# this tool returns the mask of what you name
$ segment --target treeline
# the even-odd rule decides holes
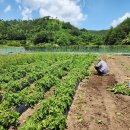
[[[38,19],[25,21],[21,20],[14,20],[8,21],[0,20],[0,44],[12,45],[17,46],[28,46],[32,45],[45,46],[67,46],[72,45],[70,46],[77,45],[99,45],[103,44],[103,39],[104,39],[103,35],[96,35],[90,31],[89,31],[85,29],[79,29],[73,26],[68,22],[64,22],[57,20],[59,19],[54,19],[48,16],[43,18]]]
[[[109,30],[104,42],[107,44],[105,45],[130,45],[130,18],[127,18],[127,19],[115,28],[112,28]]]
[[[47,17],[41,18],[38,19],[25,21],[21,20],[14,20],[8,21],[0,20],[0,45],[5,44],[3,45],[23,46],[36,46],[34,45],[41,46],[75,46],[96,45],[130,45],[130,18],[128,18],[123,22],[115,28],[112,28],[108,30],[95,31],[93,30],[79,29],[75,27],[68,22],[64,22],[57,19],[54,19],[48,16]]]

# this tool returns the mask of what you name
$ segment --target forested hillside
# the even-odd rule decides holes
[[[99,31],[95,30],[88,30],[90,34],[98,36],[103,37],[105,38],[108,32],[108,30],[97,30]]]
[[[127,19],[115,28],[111,28],[108,33],[105,39],[105,43],[108,45],[130,45],[130,18],[127,18]]]
[[[103,38],[101,35],[97,35],[93,34],[85,29],[79,29],[73,26],[68,22],[64,23],[66,22],[59,21],[58,19],[52,19],[52,18],[48,16],[43,18],[38,19],[25,21],[19,20],[14,20],[8,21],[0,20],[0,44],[12,45],[19,46],[32,45],[51,46],[55,46],[82,45],[98,45],[103,44]]]

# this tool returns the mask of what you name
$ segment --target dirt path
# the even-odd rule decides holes
[[[110,68],[110,74],[105,76],[101,76],[95,75],[94,74],[88,79],[83,80],[80,84],[79,90],[77,92],[73,103],[70,109],[67,119],[67,130],[130,130],[130,108],[129,110],[130,104],[130,97],[116,94],[116,95],[112,93],[109,89],[115,84],[118,82],[122,82],[126,81],[129,76],[130,78],[130,73],[129,69],[130,65],[130,59],[126,57],[125,58],[121,56],[114,56],[108,58],[107,61]]]
[[[116,80],[119,82],[123,82],[127,80],[129,77],[130,79],[130,58],[121,56],[112,56],[114,57],[109,57],[107,60],[108,66],[109,64],[110,72],[110,73],[115,75]]]

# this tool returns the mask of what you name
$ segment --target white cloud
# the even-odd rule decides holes
[[[25,7],[21,12],[22,18],[24,20],[28,20],[32,19],[32,12],[29,8]]]
[[[21,4],[23,8],[22,11],[23,12],[30,12],[25,14],[27,15],[25,16],[29,15],[30,16],[25,18],[30,18],[31,14],[34,10],[38,10],[39,12],[40,17],[49,16],[51,16],[55,18],[56,17],[61,20],[65,21],[70,22],[73,24],[77,24],[81,21],[86,19],[86,15],[83,14],[79,5],[78,5],[76,0],[75,1],[71,0],[21,0],[23,1],[19,0],[16,0],[17,3]],[[23,13],[22,13],[22,17],[23,15]],[[28,11],[27,10],[28,8]]]
[[[10,10],[11,12],[11,5],[8,5],[4,10],[5,13],[9,12]]]
[[[113,20],[113,21],[111,25],[114,27],[115,27],[121,23],[128,18],[130,18],[130,13],[128,12],[123,16],[121,17],[116,20]]]

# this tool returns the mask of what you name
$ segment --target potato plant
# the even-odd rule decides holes
[[[0,66],[1,70],[0,83],[0,90],[2,98],[0,103],[0,129],[8,129],[10,125],[14,125],[16,128],[21,129],[28,130],[32,129],[36,130],[49,129],[61,129],[61,130],[65,128],[66,112],[69,108],[72,102],[75,91],[77,85],[84,77],[90,74],[86,71],[88,68],[96,58],[96,56],[91,54],[70,54],[44,53],[39,54],[35,53],[36,54],[20,54],[3,57],[0,57],[0,62],[1,62]],[[17,126],[19,116],[29,107],[34,107],[38,102],[42,102],[38,111],[29,119],[25,125],[21,127]],[[54,87],[54,94],[45,100],[44,98],[45,93],[52,87]]]

